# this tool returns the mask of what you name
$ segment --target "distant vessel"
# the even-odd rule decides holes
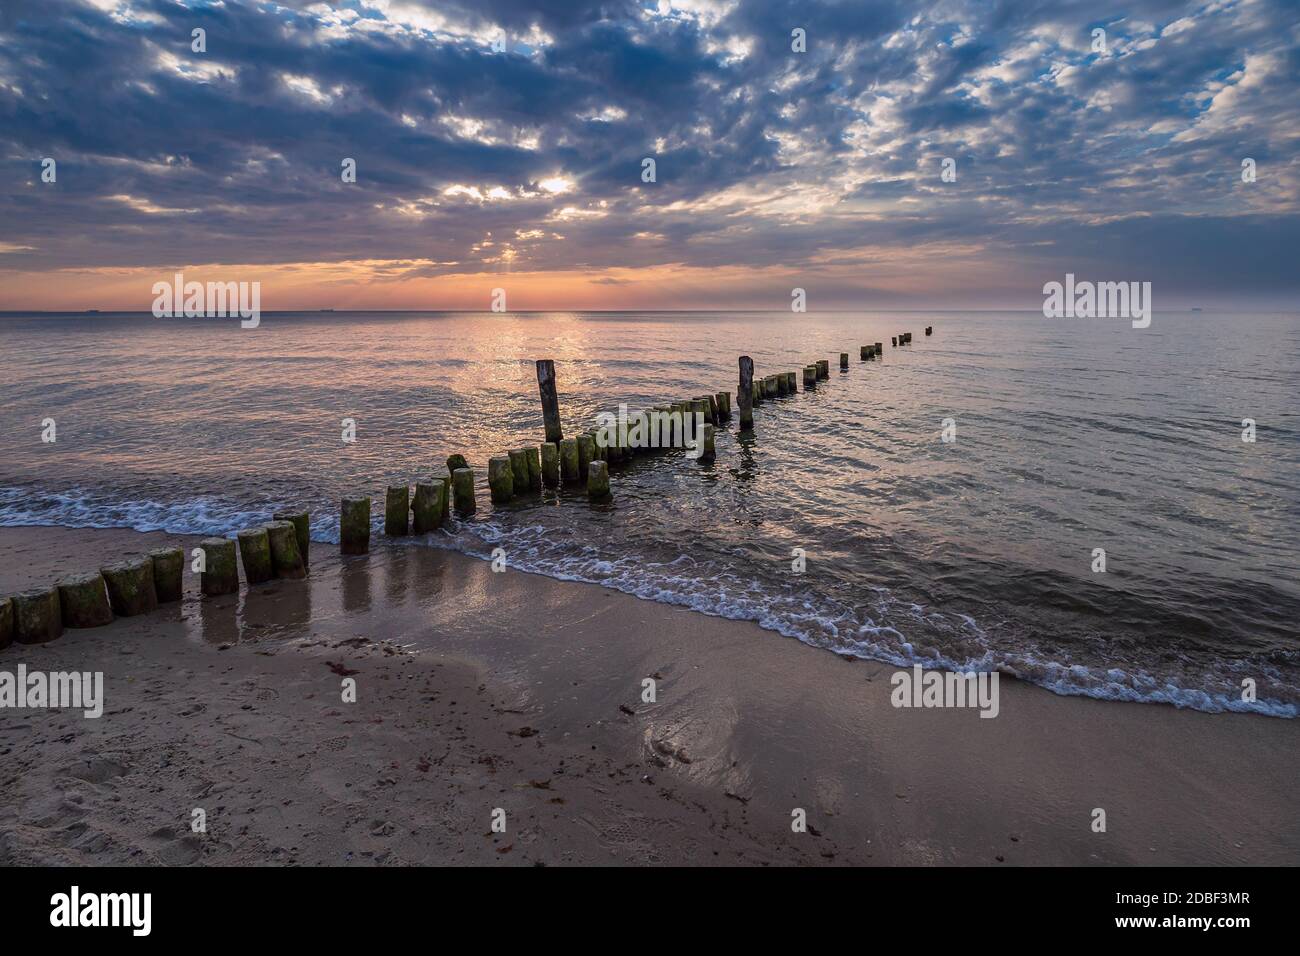
[[[100,310],[98,309],[89,309],[85,311],[89,314],[95,314],[100,312]]]
[[[1191,310],[1193,312],[1202,312],[1204,308],[1198,307],[1192,307]]]

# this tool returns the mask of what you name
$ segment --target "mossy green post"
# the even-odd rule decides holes
[[[276,577],[272,560],[269,536],[265,527],[258,527],[239,531],[236,535],[242,565],[246,582],[251,585],[263,583]]]
[[[57,639],[63,631],[58,588],[53,587],[28,590],[13,596],[13,637],[20,644],[39,644]]]
[[[542,481],[547,488],[556,488],[560,482],[559,449],[557,443],[547,442],[539,446]]]
[[[561,475],[562,482],[567,484],[575,482],[579,479],[580,473],[578,469],[578,449],[576,439],[570,437],[561,440],[559,444]]]
[[[578,448],[578,466],[580,474],[586,474],[588,470],[588,466],[592,461],[596,459],[595,450],[595,443],[590,435],[585,433],[578,436],[576,440]]]
[[[501,504],[508,503],[514,494],[514,478],[510,460],[508,456],[494,456],[489,459],[488,466],[488,480],[491,501],[495,504]]]
[[[459,515],[466,516],[476,512],[476,501],[473,469],[466,467],[455,470],[452,476],[455,509]]]
[[[181,547],[155,549],[149,552],[149,556],[153,563],[155,590],[159,603],[171,603],[181,600],[183,596],[183,574],[185,562],[185,552]]]
[[[529,478],[526,454],[523,449],[513,449],[506,452],[511,466],[514,495],[524,494],[529,488]]]
[[[157,609],[158,603],[153,577],[153,563],[151,558],[145,556],[123,560],[100,569],[105,581],[113,613],[120,617],[134,616],[151,612]]]
[[[409,534],[409,488],[407,484],[399,485],[389,485],[386,490],[384,531],[387,536],[403,536]]]
[[[347,555],[359,555],[368,553],[371,533],[371,500],[367,498],[344,498],[341,502],[340,525],[340,553]]]
[[[281,511],[273,513],[273,520],[288,520],[294,524],[300,553],[305,567],[309,565],[310,533],[310,513],[306,510],[297,510],[293,511]]]
[[[239,585],[236,548],[236,542],[232,539],[213,537],[202,539],[197,546],[203,553],[203,570],[200,574],[200,590],[204,596],[216,596],[233,593],[237,593]]]
[[[540,463],[539,450],[535,445],[524,448],[528,473],[528,487],[535,492],[541,491],[543,486]]]
[[[595,460],[588,463],[587,491],[590,499],[595,500],[602,500],[610,497],[610,483],[607,463],[600,460]]]
[[[300,579],[306,577],[307,570],[298,547],[298,541],[295,527],[291,521],[272,521],[266,525],[270,543],[271,556],[276,576],[285,579]]]
[[[64,579],[58,585],[60,606],[63,626],[70,628],[88,628],[106,625],[114,619],[103,576],[98,572],[76,574]]]
[[[414,534],[426,534],[440,527],[442,520],[442,491],[445,487],[445,481],[441,479],[417,480],[412,501],[412,528]]]

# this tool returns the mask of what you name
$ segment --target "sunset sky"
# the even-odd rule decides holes
[[[510,309],[788,309],[792,287],[806,288],[809,308],[1040,307],[1043,283],[1072,272],[1084,279],[1150,281],[1159,307],[1295,308],[1300,287],[1300,15],[1292,2],[884,2],[489,0],[351,0],[339,3],[143,0],[5,0],[0,6],[0,309],[150,309],[152,284],[183,270],[187,279],[261,281],[263,310],[319,308],[488,309],[492,288],[505,288]],[[357,182],[342,182],[343,159],[356,159]],[[655,158],[657,182],[642,182],[643,159]],[[56,160],[56,182],[41,181],[44,158]],[[206,53],[192,51],[193,29],[206,30]],[[955,159],[956,182],[941,180],[944,157]],[[1255,160],[1256,182],[1242,182],[1244,158]],[[807,52],[792,51],[793,30],[805,31]],[[1093,52],[1094,29],[1105,30],[1105,51]]]

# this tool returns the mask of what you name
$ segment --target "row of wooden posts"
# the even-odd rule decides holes
[[[182,600],[185,550],[171,546],[107,565],[95,571],[71,575],[54,585],[31,589],[0,601],[0,649],[15,641],[21,644],[41,644],[58,638],[65,628],[91,628],[107,625],[117,617],[138,616],[155,610],[161,605]],[[199,586],[204,596],[238,592],[239,578],[236,562],[236,547],[249,585],[277,578],[301,578],[306,576],[309,544],[309,516],[307,511],[276,512],[273,522],[239,532],[235,538],[204,538],[197,545],[202,554]]]
[[[519,496],[585,481],[587,496],[598,501],[610,497],[609,466],[647,452],[685,445],[691,434],[684,423],[703,420],[699,461],[715,459],[714,430],[732,417],[731,393],[725,391],[655,406],[628,418],[610,435],[607,430],[591,430],[565,439],[561,426],[553,360],[537,360],[537,370],[546,441],[537,446],[528,446],[488,459],[488,481],[492,502],[500,504]],[[54,586],[30,590],[0,601],[0,645],[42,643],[58,637],[64,629],[104,626],[115,618],[143,614],[182,598],[183,549],[164,548],[63,580]],[[238,561],[249,584],[306,577],[310,542],[310,516],[306,510],[277,512],[270,523],[238,532],[235,538],[202,538],[201,592],[208,597],[238,592]],[[408,484],[387,487],[383,531],[390,536],[429,533],[448,521],[452,507],[463,517],[476,512],[475,475],[463,456],[455,453],[447,458],[448,477],[417,480],[413,495]],[[787,371],[755,378],[752,358],[740,356],[738,394],[741,431],[753,430],[753,408],[766,400],[798,393],[797,372]],[[371,500],[367,498],[343,498],[340,515],[340,551],[348,555],[368,553],[371,533]],[[829,377],[829,360],[821,359],[801,369],[805,392]],[[883,342],[860,345],[860,361],[883,357]],[[646,448],[627,439],[638,427],[640,434],[657,436]],[[906,331],[890,338],[894,347],[911,344],[912,334]],[[840,370],[848,369],[849,353],[840,353]]]

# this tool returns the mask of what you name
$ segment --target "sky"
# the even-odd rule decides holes
[[[789,309],[793,288],[805,289],[808,309],[1041,308],[1044,283],[1065,278],[1151,282],[1155,308],[1296,309],[1300,285],[1300,6],[1268,0],[1208,2],[792,2],[788,0],[541,0],[349,0],[337,3],[171,0],[2,0],[0,13],[0,310],[150,309],[155,281],[260,281],[262,309],[488,309],[498,288],[508,309]]]

